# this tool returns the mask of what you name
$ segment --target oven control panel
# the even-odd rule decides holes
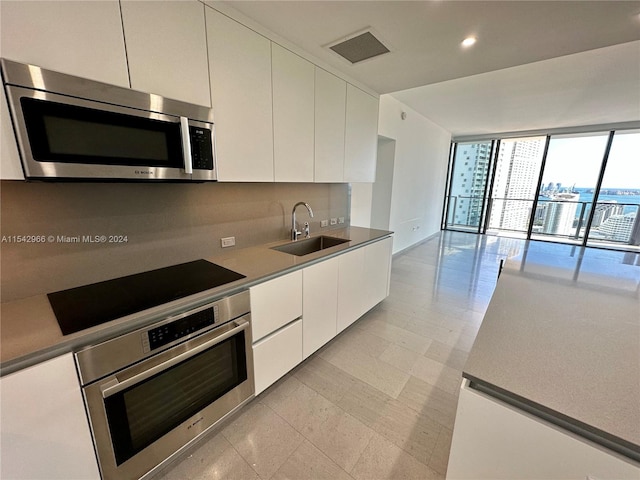
[[[146,353],[176,341],[191,334],[215,324],[218,319],[218,305],[214,305],[200,311],[151,329],[142,334],[143,350]]]

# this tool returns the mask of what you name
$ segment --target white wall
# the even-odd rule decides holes
[[[390,222],[389,229],[395,232],[394,253],[404,249],[439,231],[440,226],[451,135],[449,132],[387,94],[380,97],[380,104],[378,134],[396,140]],[[406,119],[402,120],[401,115],[402,111],[406,112]]]

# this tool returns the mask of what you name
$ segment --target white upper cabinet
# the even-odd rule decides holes
[[[0,5],[0,34],[1,56],[12,60],[36,65],[48,69],[129,88],[129,83],[119,3],[118,0],[95,1],[21,1],[1,0]]]
[[[218,181],[243,181],[274,182],[271,62],[271,41],[209,7],[205,6],[212,104],[216,131]]]
[[[204,106],[211,106],[206,38],[204,5],[196,0],[180,1],[152,1],[122,0],[122,16],[132,88],[143,91]]]
[[[344,172],[344,182],[374,182],[376,165],[377,145],[378,99],[353,86],[348,83],[347,91]]]
[[[344,182],[345,115],[346,103],[346,82],[322,69],[316,67],[315,72],[315,170],[314,181],[320,183]]]
[[[314,94],[315,66],[306,60],[276,44],[272,44],[273,100],[274,158],[276,182],[314,182]]]

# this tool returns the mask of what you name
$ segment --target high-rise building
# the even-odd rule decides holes
[[[596,204],[594,211],[593,219],[592,224],[592,228],[597,228],[610,217],[613,215],[622,215],[624,212],[624,206],[618,204],[614,201],[610,201],[608,202],[600,202]]]
[[[568,193],[561,193],[554,196],[552,201],[548,202],[546,214],[543,224],[542,233],[560,235],[571,235],[575,234],[573,225],[575,221],[579,198],[580,194]]]
[[[455,198],[455,210],[453,223],[459,225],[477,225],[480,221],[491,153],[491,141],[486,143],[458,144],[456,155],[456,170],[453,178],[451,191]]]
[[[489,226],[493,228],[520,231],[526,231],[529,223],[534,199],[537,193],[536,189],[545,141],[545,137],[544,138],[522,139],[501,142],[498,157],[492,197],[493,198],[491,216]]]
[[[636,219],[636,213],[634,212],[624,215],[612,215],[603,222],[598,229],[599,234],[606,239],[616,241],[628,243],[630,239]]]

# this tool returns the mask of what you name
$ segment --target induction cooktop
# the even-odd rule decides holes
[[[204,260],[189,262],[56,292],[48,294],[49,301],[52,307],[63,334],[66,335],[105,323],[112,320],[238,280],[246,276]]]

